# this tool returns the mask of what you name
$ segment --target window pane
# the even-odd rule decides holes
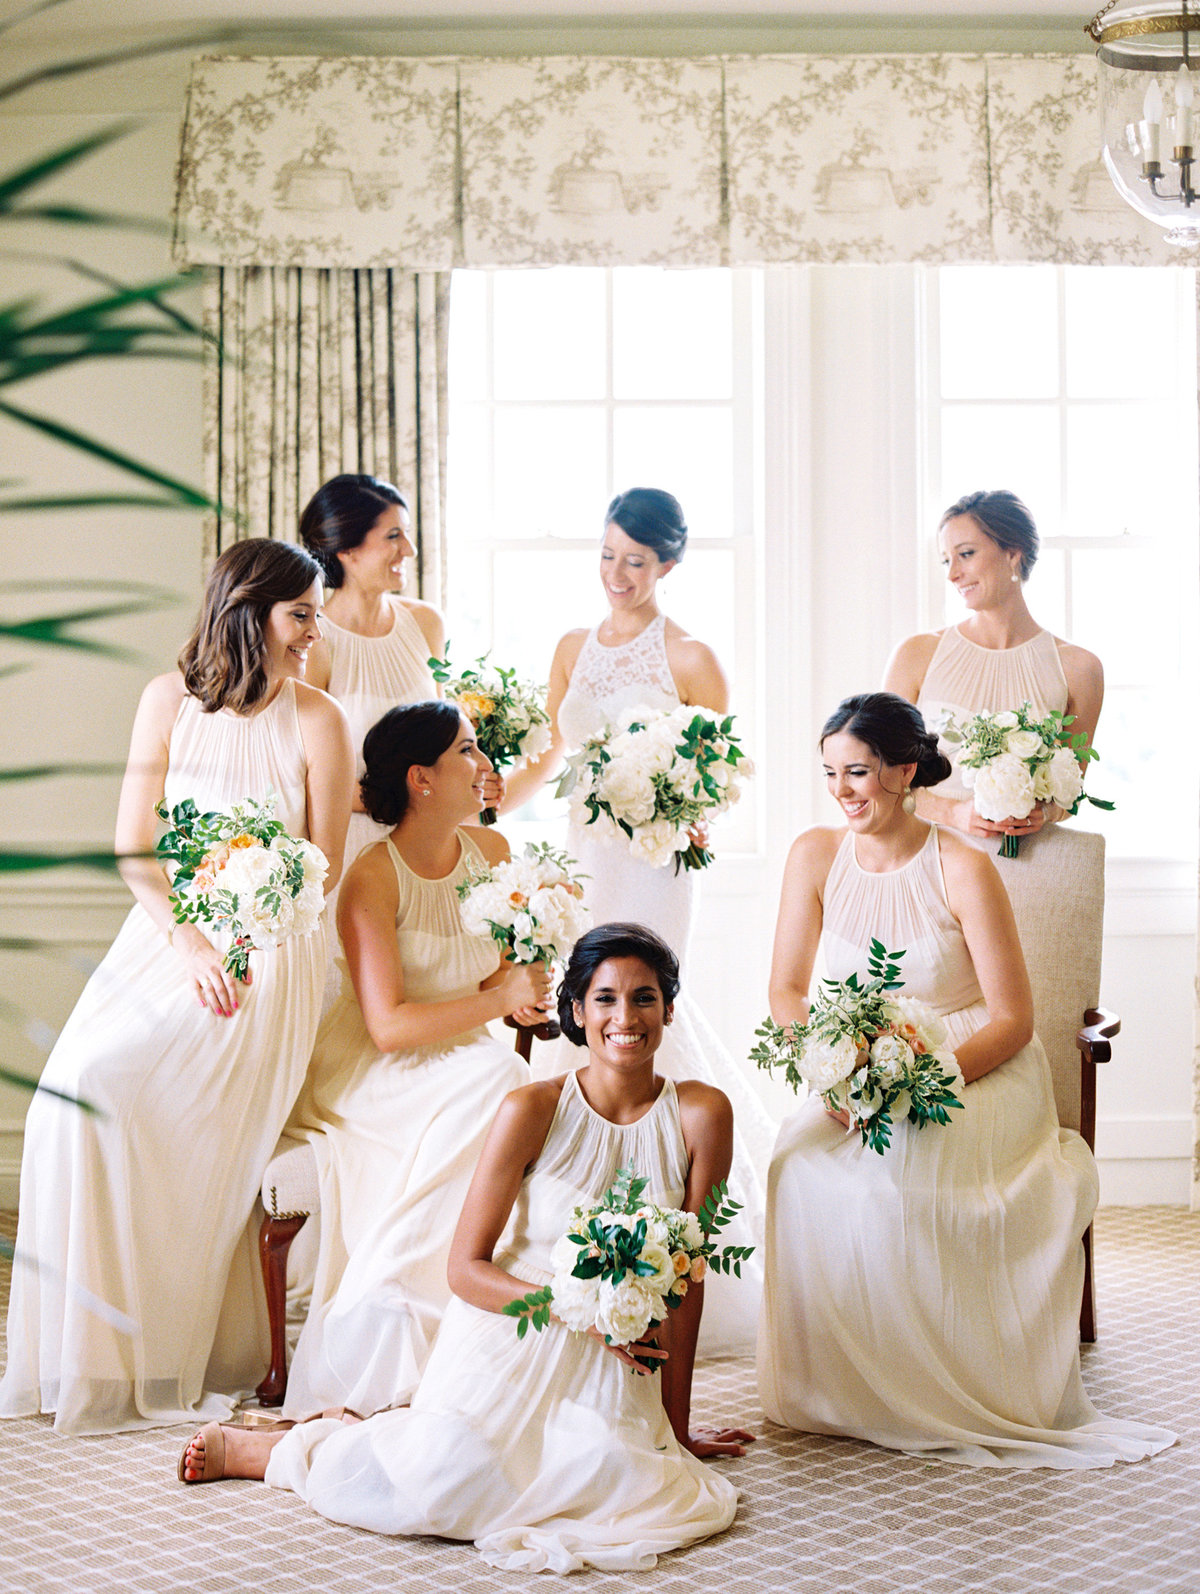
[[[1174,268],[1075,267],[1066,269],[1066,366],[1069,397],[1163,397],[1179,390],[1181,348],[1177,320],[1177,280]]]
[[[1161,403],[1107,404],[1071,408],[1067,418],[1068,533],[1080,536],[1118,536],[1124,534],[1159,534],[1193,512],[1195,485],[1191,470],[1181,465],[1179,404],[1167,400]]]
[[[1195,848],[1195,823],[1179,825],[1174,812],[1164,812],[1163,753],[1169,748],[1169,790],[1178,800],[1171,808],[1189,808],[1197,780],[1195,743],[1179,736],[1178,708],[1172,696],[1158,691],[1116,689],[1107,693],[1096,736],[1098,758],[1088,767],[1086,787],[1094,796],[1116,802],[1116,811],[1109,814],[1083,803],[1076,824],[1106,834],[1110,852],[1147,856],[1186,856]]]
[[[1057,288],[1054,267],[957,267],[939,271],[941,387],[943,397],[1034,398],[1056,397],[1060,388],[1057,342]]]
[[[966,493],[980,489],[1007,488],[1017,493],[1030,508],[1043,537],[1058,534],[1060,511],[1059,425],[1057,405],[1034,404],[1020,407],[995,405],[945,406],[942,419],[942,502],[945,507]]]
[[[735,556],[731,550],[690,548],[684,560],[660,585],[662,606],[686,631],[713,648],[728,674],[732,674],[735,655],[735,613],[733,600],[736,573]]]
[[[1071,639],[1098,654],[1104,666],[1106,682],[1114,687],[1150,685],[1156,681],[1166,689],[1178,664],[1172,644],[1179,631],[1176,607],[1162,580],[1162,554],[1150,550],[1116,549],[1074,550],[1071,556],[1072,582]]]
[[[603,398],[607,385],[605,272],[598,268],[558,268],[493,273],[495,392],[496,399]]]
[[[526,538],[536,536],[599,537],[607,493],[605,416],[602,407],[524,406],[498,409],[495,416],[495,488],[494,533],[501,536]]]
[[[456,402],[487,399],[488,346],[487,341],[487,275],[483,272],[455,271],[451,279],[450,332],[448,354],[448,390]]]
[[[605,607],[599,577],[599,528],[594,548],[499,552],[494,559],[493,602],[495,656],[539,681],[546,682],[555,645],[565,630],[595,624],[603,615]]]
[[[732,384],[732,302],[730,272],[723,270],[669,271],[630,268],[613,273],[614,398],[729,398]]]
[[[617,492],[635,485],[665,488],[680,500],[692,536],[729,537],[733,530],[733,488],[732,419],[728,409],[651,408],[629,405],[614,413],[614,448],[613,479]]]

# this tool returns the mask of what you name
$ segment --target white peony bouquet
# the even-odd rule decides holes
[[[247,798],[227,811],[200,812],[191,798],[168,810],[164,801],[155,807],[158,817],[172,826],[157,843],[156,854],[165,863],[175,863],[171,899],[176,922],[203,922],[230,931],[232,939],[222,963],[238,980],[245,980],[251,950],[276,945],[291,937],[311,935],[318,926],[325,903],[323,884],[329,868],[323,852],[311,842],[291,835],[275,816],[275,797],[272,793],[262,802]]]
[[[712,862],[712,852],[694,842],[688,832],[695,824],[731,807],[755,769],[732,732],[732,720],[683,704],[671,710],[630,709],[619,722],[587,741],[571,760],[558,792],[570,798],[572,816],[579,824],[598,825],[610,835],[626,837],[631,856],[653,867],[702,868]]]
[[[574,860],[544,844],[529,845],[522,856],[474,873],[458,885],[461,918],[470,933],[495,939],[514,963],[565,961],[580,936],[591,926],[591,914],[582,901],[583,891],[580,879],[574,872]]]
[[[444,686],[446,698],[457,705],[473,724],[479,746],[497,771],[505,768],[519,758],[537,758],[551,743],[550,721],[546,706],[546,687],[519,680],[514,670],[490,664],[486,655],[455,676],[448,658],[427,660],[435,680]],[[481,822],[494,825],[497,815],[493,808],[482,810]]]
[[[808,1024],[779,1026],[768,1018],[754,1033],[762,1038],[749,1057],[763,1069],[784,1068],[786,1082],[796,1091],[803,1083],[818,1091],[829,1108],[847,1111],[863,1142],[882,1155],[890,1144],[892,1125],[905,1117],[919,1129],[929,1123],[948,1124],[948,1110],[963,1106],[954,1092],[965,1084],[940,1016],[917,999],[891,994],[900,988],[899,963],[905,952],[888,952],[877,939],[869,943],[868,980],[861,984],[854,973],[846,981],[822,980],[823,989],[813,1001]]]
[[[728,1245],[720,1249],[709,1236],[723,1228],[742,1208],[728,1197],[725,1181],[715,1186],[697,1214],[647,1203],[642,1200],[647,1181],[630,1168],[622,1168],[597,1206],[575,1208],[570,1225],[550,1252],[554,1275],[551,1284],[507,1304],[502,1312],[517,1319],[517,1337],[524,1337],[531,1323],[539,1331],[548,1325],[551,1312],[571,1331],[586,1332],[595,1327],[611,1345],[626,1345],[639,1341],[683,1300],[691,1284],[702,1281],[708,1269],[740,1275],[741,1262],[752,1254],[754,1247]],[[660,1365],[657,1357],[636,1358],[653,1371]]]
[[[1041,722],[1035,719],[1028,700],[1017,711],[983,712],[961,722],[951,717],[941,731],[941,737],[955,748],[954,757],[973,796],[973,804],[980,817],[994,822],[1027,817],[1037,802],[1052,802],[1074,814],[1084,799],[1097,807],[1112,810],[1112,802],[1092,797],[1083,790],[1083,763],[1098,757],[1083,734],[1072,735],[1068,729],[1075,719],[1052,710]],[[1004,857],[1017,857],[1019,837],[1005,834],[999,852]]]

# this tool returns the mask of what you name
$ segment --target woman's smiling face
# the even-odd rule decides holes
[[[652,1059],[661,1042],[665,1024],[670,1021],[671,1009],[665,1003],[656,971],[638,956],[626,955],[607,959],[595,969],[582,1003],[574,1003],[574,1019],[583,1028],[591,1057],[615,1067],[643,1066]]]
[[[940,557],[948,579],[969,610],[976,611],[995,607],[1011,593],[1015,577],[1020,580],[1020,554],[1015,550],[1005,550],[985,531],[971,515],[964,514],[948,520],[939,532]]]

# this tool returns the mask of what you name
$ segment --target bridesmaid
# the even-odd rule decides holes
[[[964,621],[941,631],[913,636],[898,645],[886,669],[884,687],[917,704],[930,727],[939,728],[945,716],[1015,709],[1028,699],[1039,717],[1053,709],[1076,717],[1071,732],[1085,734],[1091,744],[1103,701],[1103,669],[1097,656],[1046,631],[1032,618],[1022,590],[1039,554],[1039,536],[1030,512],[1014,492],[999,490],[967,494],[948,508],[939,525],[939,546],[948,579],[970,611]],[[917,796],[919,814],[977,839],[1006,834],[1025,835],[1068,816],[1054,803],[1038,803],[1028,817],[993,822],[980,817],[956,767],[947,779]]]
[[[408,1402],[449,1299],[446,1265],[454,1225],[489,1124],[505,1094],[529,1077],[512,1047],[487,1033],[486,1024],[507,1015],[535,1024],[550,984],[545,966],[503,964],[495,941],[467,933],[459,909],[458,886],[474,872],[509,857],[501,834],[470,825],[486,800],[487,761],[466,718],[450,703],[434,700],[391,709],[366,736],[361,794],[369,817],[385,829],[385,841],[367,848],[349,868],[337,913],[349,978],[320,1029],[309,1074],[287,1132],[312,1144],[320,1190],[320,1244],[310,1310],[292,1362],[285,1410],[288,1417],[339,1404],[367,1413]]]
[[[306,657],[319,637],[320,570],[306,552],[285,543],[257,539],[236,543],[217,559],[207,584],[200,618],[175,671],[151,681],[139,704],[118,811],[116,849],[136,903],[112,947],[88,982],[46,1065],[41,1084],[91,1103],[93,1114],[38,1090],[26,1122],[17,1250],[27,1263],[14,1270],[0,1416],[54,1412],[60,1434],[109,1432],[227,1414],[239,1392],[254,1384],[266,1353],[267,1334],[252,1215],[261,1176],[303,1080],[317,1026],[326,953],[324,931],[252,953],[248,980],[240,984],[222,967],[223,941],[214,931],[173,921],[168,878],[153,857],[156,803],[194,799],[202,811],[277,794],[277,815],[292,833],[313,840],[329,859],[328,891],[340,874],[354,768],[348,731],[341,707],[304,681]]]
[[[1046,1056],[1035,1034],[1028,981],[1006,892],[988,854],[919,817],[908,797],[945,778],[946,763],[915,707],[891,693],[872,693],[846,699],[825,724],[820,745],[826,783],[842,823],[805,832],[794,842],[785,869],[770,982],[771,1014],[781,1025],[807,1021],[819,939],[830,978],[866,977],[869,941],[903,951],[903,993],[927,1003],[941,1017],[966,1082],[947,1126],[894,1123],[891,1148],[879,1156],[814,1091],[781,1126],[769,1178],[765,1296],[757,1365],[763,1406],[770,1419],[801,1431],[845,1435],[924,1457],[982,1467],[1092,1469],[1150,1456],[1176,1441],[1166,1430],[1097,1414],[1080,1379],[1078,1325],[1084,1266],[1082,1240],[1099,1195],[1095,1163],[1081,1136],[1058,1126]]]
[[[666,710],[685,702],[721,715],[728,711],[728,682],[714,651],[664,614],[659,605],[662,584],[686,553],[688,530],[681,505],[670,493],[654,488],[633,488],[616,496],[608,505],[599,553],[599,575],[608,610],[597,626],[568,631],[558,642],[551,667],[548,705],[552,721],[553,745],[539,761],[508,776],[506,811],[527,800],[561,762],[566,748],[576,747],[624,710],[640,705]],[[735,1239],[753,1243],[761,1232],[762,1176],[773,1138],[773,1126],[739,1063],[731,1057],[696,1001],[684,995],[676,1005],[675,1022],[659,1053],[658,1070],[672,1078],[704,1078],[733,1100],[737,1127],[733,1182],[745,1209]],[[585,895],[595,921],[634,920],[650,927],[674,949],[685,969],[696,898],[695,873],[653,868],[633,858],[619,843],[607,843],[590,829],[571,824],[565,846],[589,877]],[[739,1280],[718,1295],[705,1324],[705,1351],[745,1351],[751,1344],[762,1270],[755,1256]],[[572,1066],[564,1043],[552,1063],[539,1066],[539,1072]]]
[[[392,484],[368,474],[342,474],[323,484],[305,508],[299,524],[300,540],[322,567],[326,589],[322,634],[310,653],[308,680],[338,700],[347,712],[361,779],[363,739],[372,725],[392,706],[439,697],[427,660],[443,655],[446,640],[440,611],[424,601],[404,596],[409,560],[415,556],[409,506],[403,494]],[[356,791],[343,864],[347,867],[365,846],[381,839],[388,829],[369,818]]]
[[[521,1340],[502,1307],[552,1278],[551,1253],[577,1205],[597,1202],[621,1167],[634,1166],[648,1181],[648,1200],[694,1211],[729,1169],[732,1139],[730,1104],[720,1092],[696,1081],[671,1082],[655,1072],[655,1059],[678,989],[678,963],[670,949],[641,925],[608,923],[587,933],[576,946],[557,1001],[565,1033],[587,1052],[578,1070],[508,1094],[488,1135],[454,1238],[449,1275],[455,1293],[412,1406],[356,1423],[327,1416],[279,1434],[206,1426],[184,1450],[179,1475],[194,1483],[225,1476],[262,1479],[294,1492],[327,1519],[375,1531],[472,1541],[488,1563],[508,1571],[649,1570],[659,1555],[725,1530],[736,1514],[737,1490],[697,1458],[741,1454],[750,1433],[690,1427],[692,1352],[707,1285],[695,1286],[651,1341],[629,1349],[606,1344],[597,1332],[570,1333],[557,1321]],[[663,1363],[653,1377],[634,1361],[634,1349]]]

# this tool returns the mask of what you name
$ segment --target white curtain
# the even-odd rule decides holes
[[[208,521],[208,554],[243,536],[267,536],[294,541],[300,512],[320,483],[341,472],[368,472],[397,483],[413,503],[421,592],[440,606],[446,598],[444,523],[445,489],[447,320],[449,275],[383,269],[331,270],[295,267],[227,266],[208,271],[205,286],[205,326],[210,339],[206,378],[204,451],[208,491],[221,507]]]

